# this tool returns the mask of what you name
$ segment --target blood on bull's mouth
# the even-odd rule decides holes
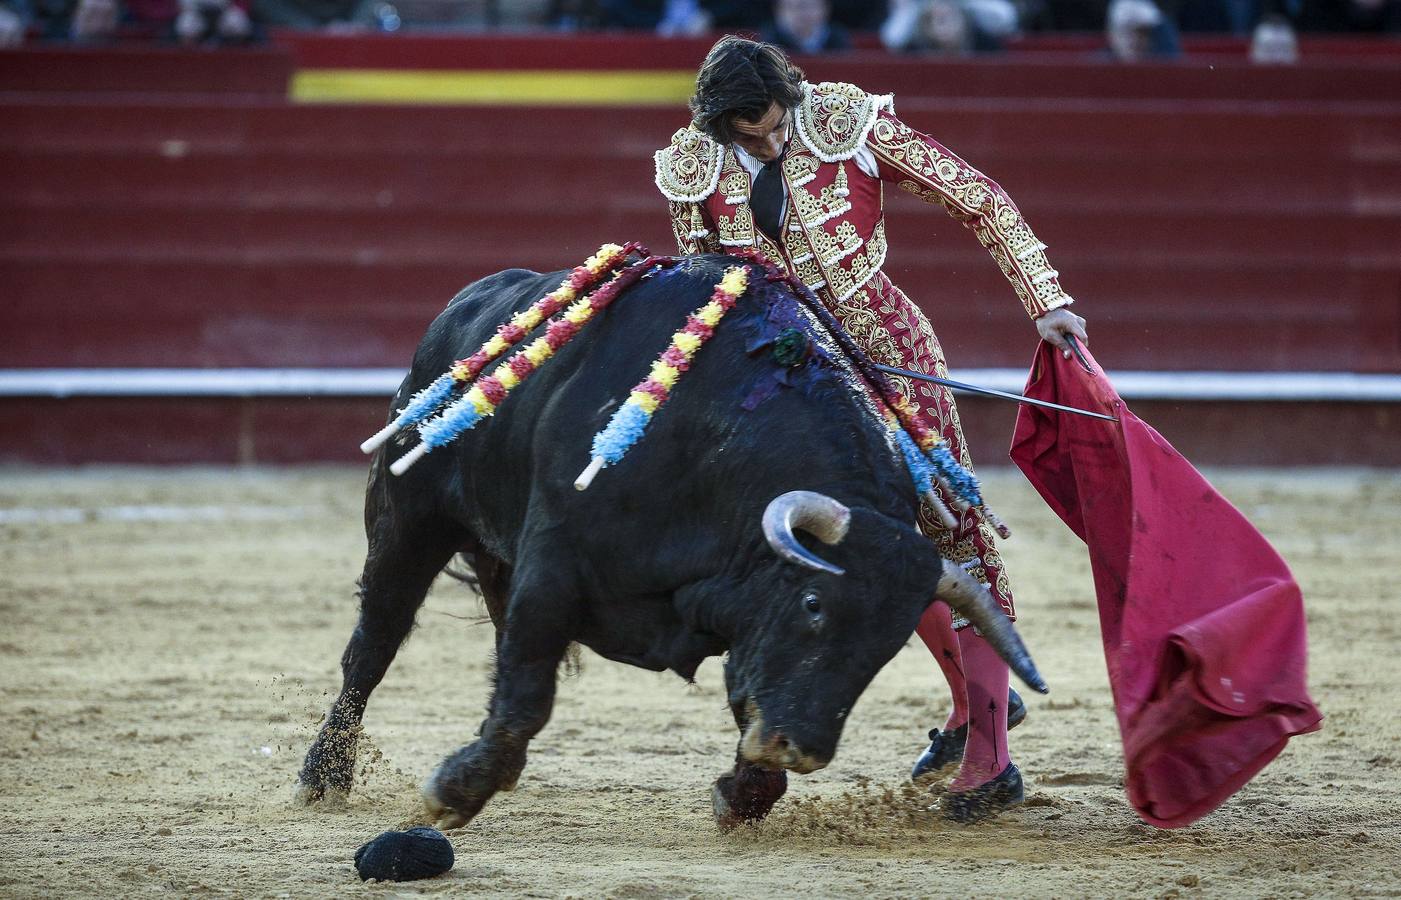
[[[804,752],[779,731],[766,732],[762,711],[751,700],[746,702],[747,723],[740,745],[740,752],[744,759],[754,764],[771,768],[782,768],[801,774],[806,774],[823,768],[828,764],[828,760],[820,760]]]

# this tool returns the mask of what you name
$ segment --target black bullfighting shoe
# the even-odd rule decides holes
[[[945,731],[934,729],[929,732],[930,745],[915,762],[910,779],[915,780],[924,775],[938,772],[946,767],[962,760],[967,736],[967,724]],[[1008,699],[1008,731],[1025,720],[1027,713],[1026,706],[1017,692],[1009,688]]]
[[[1024,786],[1021,774],[1015,764],[1009,763],[1001,773],[989,782],[968,791],[958,792],[948,791],[941,800],[942,815],[947,820],[962,824],[970,824],[992,818],[1005,810],[1024,803]]]

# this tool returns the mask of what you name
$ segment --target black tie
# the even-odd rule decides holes
[[[750,205],[756,224],[767,235],[775,241],[779,240],[783,199],[783,186],[780,157],[764,165],[754,180],[751,192]]]

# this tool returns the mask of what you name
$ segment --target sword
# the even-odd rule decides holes
[[[1089,362],[1080,346],[1080,345],[1074,334],[1066,333],[1065,337],[1076,357],[1083,367],[1087,372],[1094,373],[1094,369]]]
[[[1030,398],[1019,394],[968,384],[945,378],[878,364],[874,364],[875,368],[885,373],[942,385],[953,389],[975,394],[995,397],[1086,416],[1113,422],[1118,422],[1117,418],[1108,415],[1037,399]]]

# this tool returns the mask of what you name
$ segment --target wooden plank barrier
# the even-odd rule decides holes
[[[303,104],[288,101],[293,66],[338,69],[512,70],[621,68],[644,72],[692,67],[709,42],[626,39],[605,56],[596,37],[350,39],[280,35],[278,47],[228,55],[151,49],[0,51],[0,279],[3,368],[403,366],[427,323],[459,287],[507,265],[554,269],[578,262],[605,240],[641,239],[664,253],[672,247],[663,204],[652,183],[650,153],[687,119],[684,107]],[[1091,323],[1095,352],[1109,370],[1401,373],[1401,63],[1370,51],[1340,62],[1258,70],[1237,62],[1117,67],[1068,53],[941,63],[866,52],[804,62],[813,78],[842,78],[896,93],[899,112],[997,179],[1020,204]],[[0,398],[0,461],[281,461],[352,457],[355,445],[385,413],[383,398]],[[973,236],[942,212],[890,189],[888,271],[931,316],[954,366],[1024,368],[1036,340],[1010,289]],[[1401,462],[1401,417],[1394,402],[1283,404],[1153,400],[1149,418],[1201,462]],[[1004,443],[1010,409],[968,400],[964,417],[978,445]],[[1281,416],[1291,427],[1359,435],[1328,449],[1281,437]],[[94,425],[125,436],[97,448],[77,437]]]

